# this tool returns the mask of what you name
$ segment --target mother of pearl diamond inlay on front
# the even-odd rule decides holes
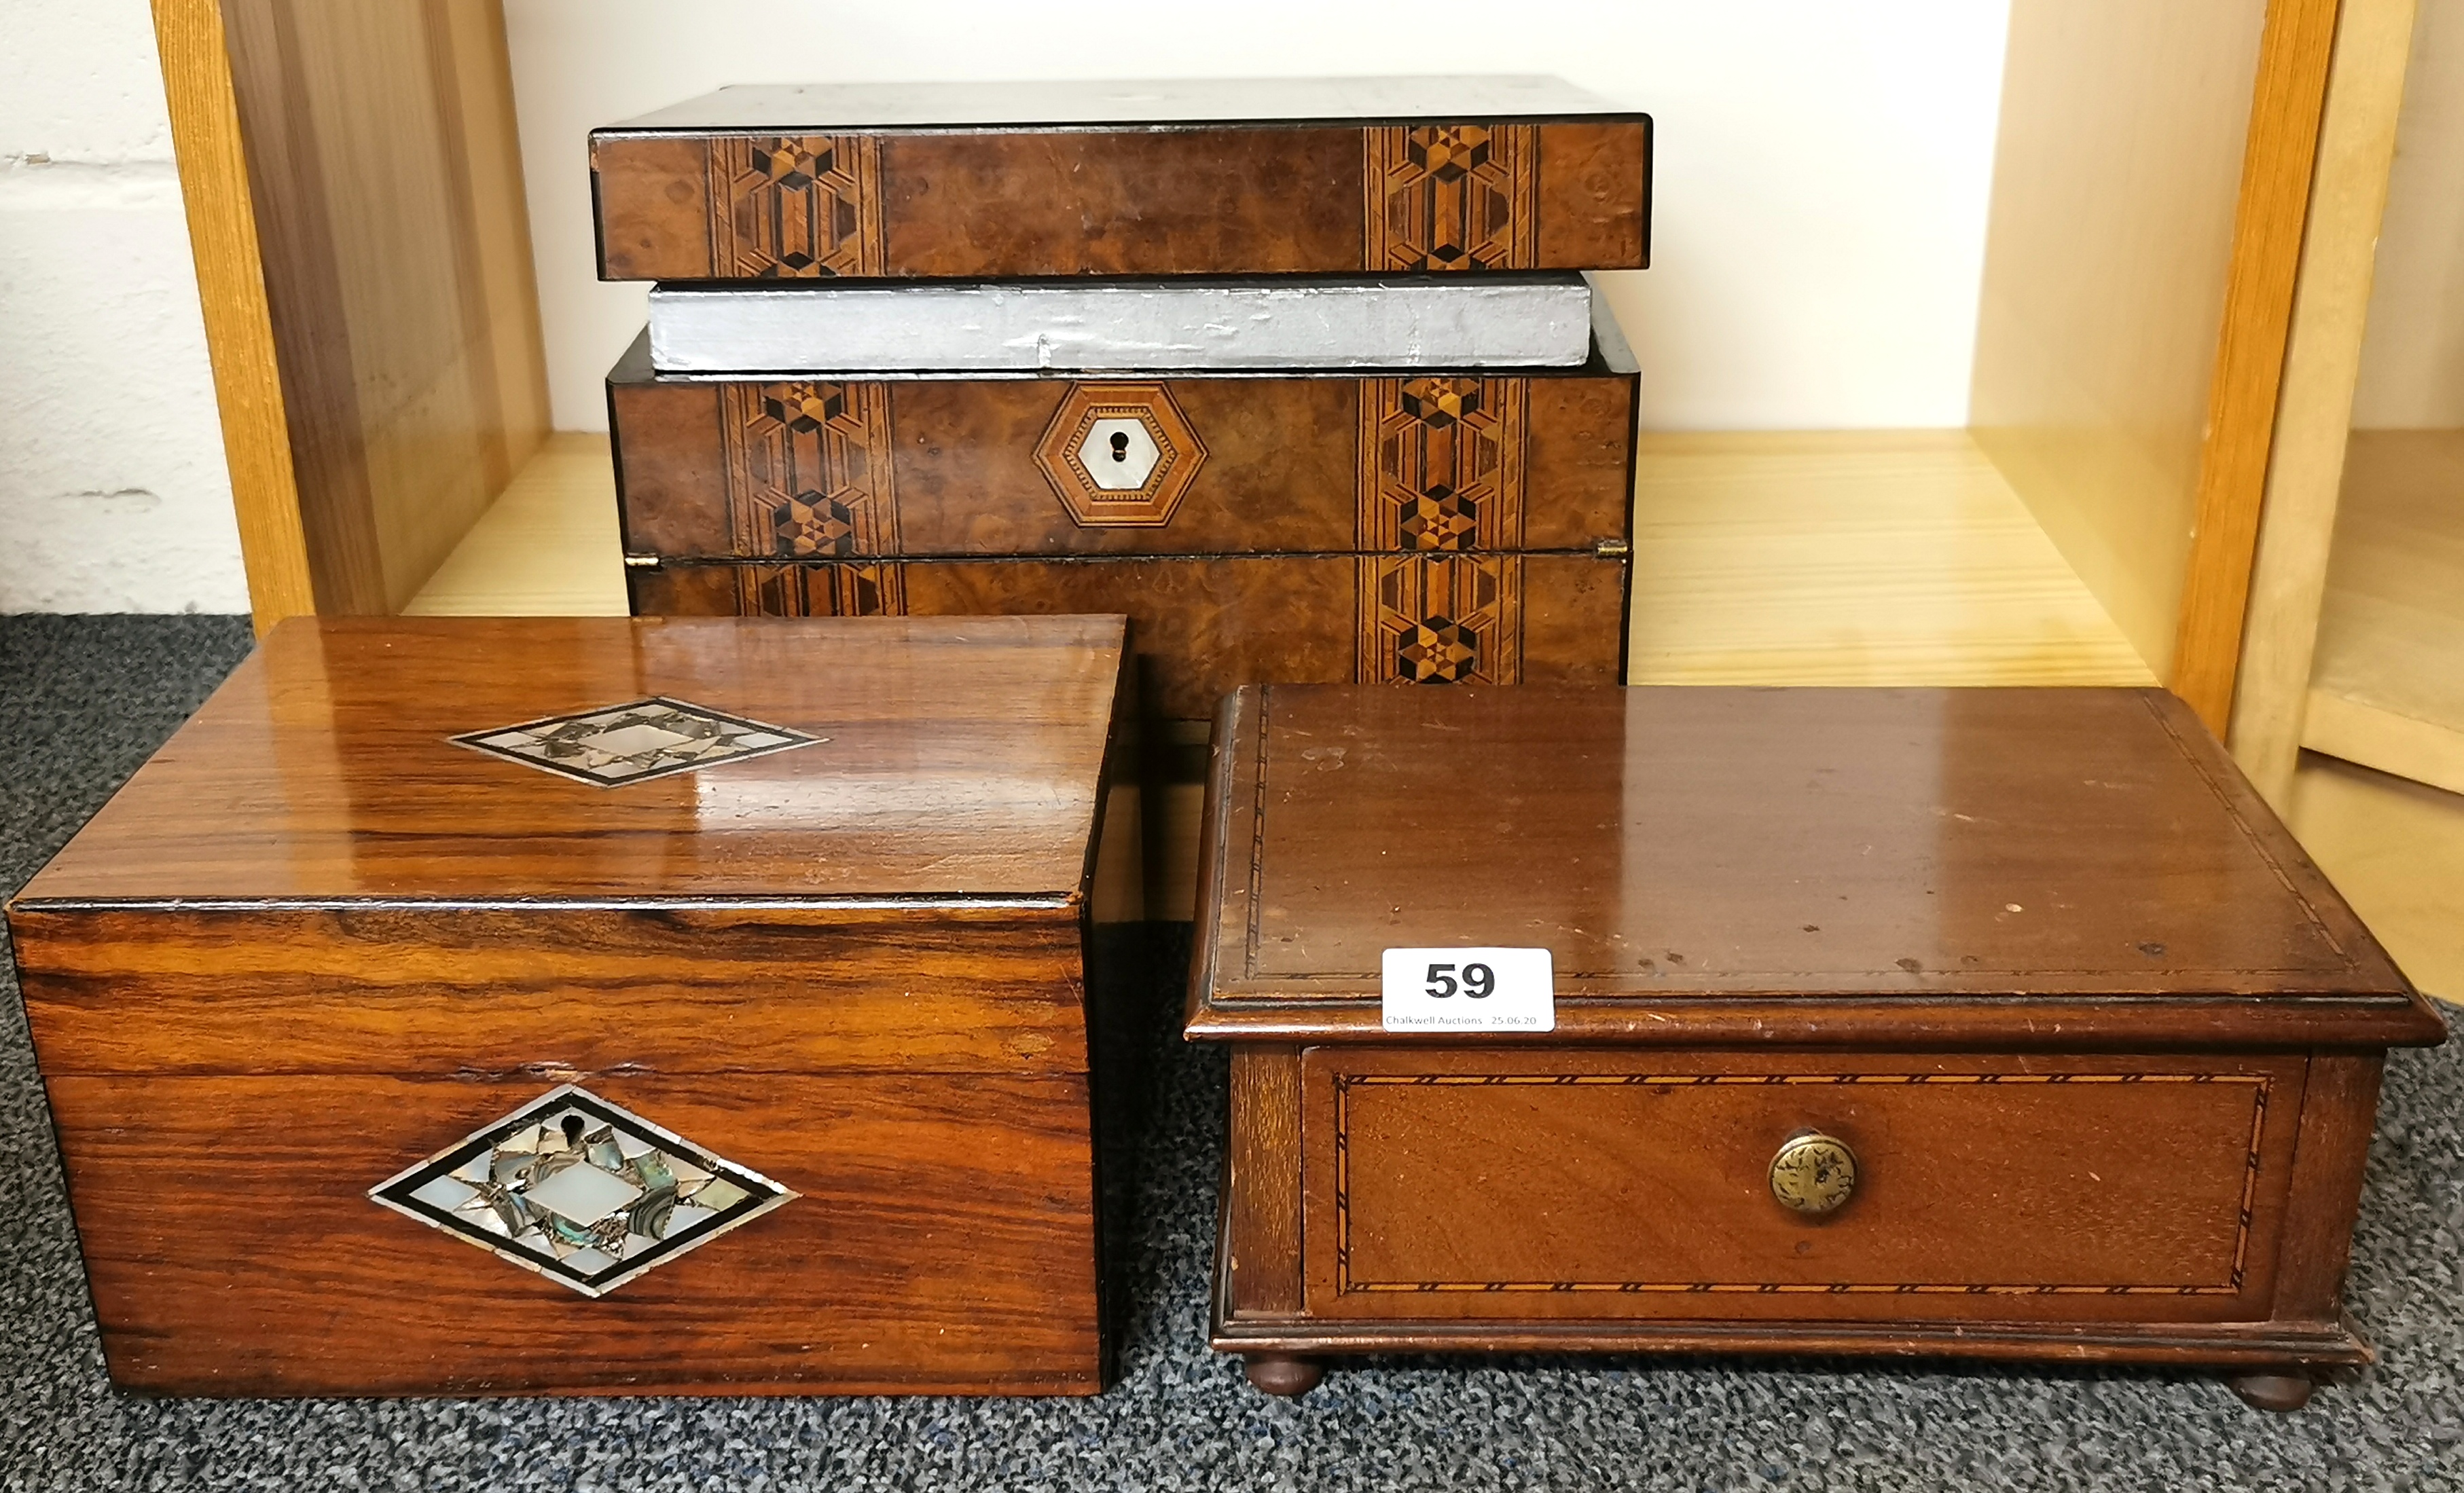
[[[584,713],[556,716],[451,737],[452,743],[588,782],[610,785],[641,781],[724,761],[737,760],[812,744],[826,739],[732,715],[680,700],[654,697]]]
[[[597,1296],[792,1199],[796,1195],[760,1175],[728,1162],[623,1109],[570,1085],[557,1088],[503,1119],[371,1189],[371,1199],[586,1295]]]

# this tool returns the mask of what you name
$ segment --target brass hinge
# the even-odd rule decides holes
[[[643,554],[626,553],[623,558],[623,563],[627,568],[657,568],[661,563],[661,558],[654,554]]]
[[[1625,558],[1631,554],[1630,544],[1622,538],[1603,538],[1595,542],[1595,553],[1597,558],[1609,559]]]

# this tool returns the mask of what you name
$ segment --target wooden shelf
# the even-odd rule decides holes
[[[2150,685],[2150,670],[1965,430],[1648,434],[1639,447],[1635,526],[1636,558],[1629,675],[1634,684],[2013,685]]]
[[[2464,797],[2311,753],[2299,763],[2285,820],[2314,859],[2422,992],[2452,1001],[2464,1001]]]
[[[2452,791],[2464,792],[2464,430],[2353,431],[2347,456],[2316,647],[2302,741],[2305,748]]]
[[[626,615],[628,611],[608,442],[605,435],[563,431],[550,436],[406,606],[407,615],[548,616]]]

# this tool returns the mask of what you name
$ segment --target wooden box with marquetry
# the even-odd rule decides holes
[[[283,624],[11,905],[10,927],[110,1371],[122,1386],[182,1394],[355,1395],[493,1393],[1095,1393],[1105,1374],[1087,905],[1126,653],[1119,617],[820,620],[295,621]]]
[[[1131,616],[1145,702],[1164,716],[1204,719],[1224,691],[1250,680],[1617,683],[1624,655],[1638,368],[1587,270],[1640,267],[1647,258],[1650,121],[1550,78],[731,89],[592,136],[604,274],[657,280],[647,335],[610,375],[608,393],[633,610],[641,614],[853,615],[1108,611]]]
[[[1472,1350],[1751,1351],[2182,1365],[2220,1372],[2253,1403],[2290,1409],[2320,1372],[2370,1357],[2339,1300],[2387,1048],[2441,1042],[2445,1028],[2184,706],[2156,690],[1403,690],[1266,687],[1242,691],[1218,725],[1187,1032],[1232,1044],[1230,1146],[1214,1286],[1213,1341],[1270,1391],[1306,1391],[1331,1353]],[[1546,1028],[1470,1011],[1503,996],[1497,952],[1547,951]],[[1486,1029],[1430,1030],[1423,1010]]]

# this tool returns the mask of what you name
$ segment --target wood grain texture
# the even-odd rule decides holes
[[[254,627],[261,634],[284,617],[310,614],[317,608],[256,218],[219,0],[153,0],[153,16],[201,300]]]
[[[1232,1056],[1229,1104],[1234,1116],[1224,1183],[1226,1292],[1237,1315],[1299,1314],[1306,1306],[1302,1270],[1302,1138],[1303,1056],[1297,1050],[1243,1046]]]
[[[1545,944],[1554,952],[1559,1023],[1551,1041],[1704,1042],[1730,1015],[1755,1043],[1902,1041],[1903,1023],[1971,1022],[1969,1038],[2034,1046],[2120,1042],[2194,1013],[2209,1042],[2311,1046],[2321,1022],[2348,1023],[2355,1044],[2438,1038],[2438,1025],[2363,927],[2178,701],[2157,691],[1829,690],[1425,691],[1271,687],[1244,692],[1211,789],[1221,816],[1193,1031],[1238,1036],[1243,1007],[1287,1030],[1357,1041],[1375,1031],[1380,950],[1429,944]],[[2045,1006],[2102,1014],[2054,1032],[2039,1021]]]
[[[559,432],[549,436],[403,609],[403,615],[503,617],[625,616],[629,612],[608,439],[595,432]]]
[[[1309,1313],[1333,1318],[1703,1318],[1724,1320],[2255,1320],[2268,1316],[2300,1107],[2303,1057],[2243,1060],[2045,1057],[2027,1062],[1871,1053],[1818,1055],[1538,1053],[1471,1047],[1434,1051],[1315,1048],[1306,1064],[1306,1243]],[[1769,1194],[1768,1169],[1781,1142],[1806,1129],[1844,1139],[1858,1157],[1855,1192],[1838,1211],[1815,1219],[1781,1207]]]
[[[326,1077],[56,1078],[48,1085],[110,1368],[119,1384],[164,1393],[227,1394],[869,1392],[1093,1393],[1100,1388],[1093,1194],[1085,1080],[959,1075],[764,1075],[741,1077],[607,1076],[593,1090],[802,1194],[784,1206],[593,1301],[369,1202],[364,1189],[549,1087],[538,1079]]]
[[[279,628],[23,891],[18,904],[361,898],[465,900],[914,897],[953,902],[1072,903],[1083,890],[1123,644],[1119,618],[657,622],[618,619],[299,621]],[[820,744],[612,788],[578,782],[454,743],[450,736],[664,695],[825,738]]]
[[[1646,433],[1638,441],[1634,539],[1638,573],[1649,579],[1633,595],[1630,685],[2145,685],[2155,679],[2135,648],[1968,432],[1888,431]]]
[[[1156,387],[1204,448],[1165,523],[1131,528],[1078,522],[1038,451],[1070,400],[1133,386],[1121,381],[997,380],[733,384],[656,377],[640,341],[608,379],[627,551],[672,560],[1133,554],[1221,555],[1412,549],[1584,550],[1626,536],[1637,375],[1601,358],[1580,374],[1507,379],[1187,378],[1135,383],[1139,392]],[[856,421],[819,422],[805,411],[879,404],[883,426],[869,450]],[[1418,513],[1415,500],[1439,488],[1420,507],[1462,516],[1462,527]]]
[[[766,278],[857,274],[912,277],[1254,274],[1639,268],[1646,263],[1650,139],[1644,117],[1618,113],[1577,121],[1372,124],[1267,121],[1168,128],[887,129],[813,133],[783,118],[762,131],[616,128],[593,133],[602,277],[613,279]],[[1453,176],[1432,188],[1431,141],[1481,179],[1509,153],[1519,161],[1524,185],[1475,212]],[[829,167],[780,176],[759,167],[780,150],[817,162],[862,150],[878,152],[874,176],[814,186]],[[738,217],[798,227],[732,233]],[[718,157],[751,147],[750,170],[736,170]]]
[[[357,902],[308,908],[18,907],[11,915],[30,1021],[47,1075],[268,1073],[519,1076],[594,1083],[607,1073],[855,1071],[1087,1071],[1086,981],[1077,910],[703,905],[626,908]]]
[[[2273,805],[2287,802],[2295,776],[2374,274],[2377,243],[2387,206],[2416,7],[2411,0],[2344,0],[2320,136],[2258,532],[2255,536],[2247,609],[2233,692],[2230,741],[2236,758]]]
[[[2268,6],[2241,178],[2221,338],[2211,385],[2189,557],[2169,685],[2220,737],[2229,725],[2255,540],[2258,533],[2312,186],[2342,0],[2273,0]]]
[[[1257,679],[1323,682],[1397,677],[1397,629],[1378,603],[1375,574],[1364,574],[1386,558],[1339,555],[1050,560],[911,560],[881,564],[746,565],[683,562],[629,570],[636,612],[646,615],[828,615],[859,607],[934,616],[1113,611],[1127,614],[1140,663],[1140,698],[1152,712],[1172,718],[1204,718],[1234,687]],[[1493,669],[1502,681],[1611,683],[1619,676],[1626,561],[1584,556],[1528,555],[1506,557],[1394,557],[1394,563],[1487,563],[1520,573],[1507,591],[1520,612],[1479,640],[1466,667]],[[1441,587],[1406,599],[1445,601]],[[1364,648],[1364,624],[1378,630]]]
[[[2211,387],[2214,382],[2265,11],[2263,0],[2203,0],[2152,7],[2129,0],[2018,0],[2012,10],[1971,393],[1974,435],[2160,682],[2173,677]]]
[[[229,78],[249,176],[249,196],[296,485],[295,506],[318,610],[328,613],[387,613],[406,603],[546,433],[546,397],[500,11],[494,0],[393,1],[377,7],[301,8],[266,0],[238,0],[222,8]]]

